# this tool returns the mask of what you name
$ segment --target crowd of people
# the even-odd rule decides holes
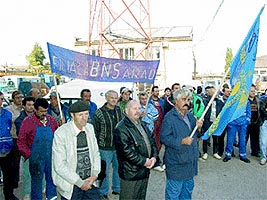
[[[212,136],[212,139],[202,140],[201,136],[206,132],[219,114],[231,93],[231,89],[226,83],[218,94],[214,86],[207,86],[204,93],[201,86],[194,88],[175,83],[171,86],[164,89],[164,95],[160,97],[160,88],[153,85],[149,91],[140,92],[137,99],[133,99],[131,89],[121,86],[119,93],[114,90],[108,90],[105,94],[105,104],[98,108],[96,102],[91,101],[91,89],[82,89],[80,95],[81,99],[68,107],[60,102],[60,94],[54,91],[50,92],[49,100],[40,97],[40,92],[34,89],[30,92],[30,96],[24,97],[20,91],[13,91],[12,96],[12,104],[3,109],[2,104],[5,96],[0,91],[0,165],[3,176],[3,193],[6,200],[14,200],[18,199],[14,194],[14,189],[19,187],[20,177],[23,182],[22,195],[24,199],[42,200],[44,195],[48,200],[59,199],[107,199],[110,192],[114,195],[119,195],[119,199],[145,199],[151,169],[161,172],[166,172],[165,199],[191,199],[194,186],[194,177],[198,172],[198,160],[207,161],[209,156],[208,147],[212,146],[213,158],[227,162],[235,155],[234,147],[238,147],[240,160],[246,163],[251,162],[247,157],[247,144],[250,140],[251,156],[259,157],[259,164],[264,165],[267,160],[267,97],[263,95],[260,99],[256,94],[256,87],[252,84],[245,112],[237,119],[229,123],[220,136]],[[163,146],[165,146],[163,160],[158,156]],[[209,105],[206,115],[201,119],[203,111]],[[191,134],[196,127],[196,134]]]

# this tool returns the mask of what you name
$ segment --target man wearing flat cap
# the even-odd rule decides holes
[[[57,129],[55,133],[52,148],[52,174],[53,180],[62,199],[82,200],[83,199],[100,199],[100,194],[96,184],[97,177],[101,170],[100,157],[96,138],[95,137],[94,128],[91,124],[87,123],[89,112],[89,106],[87,102],[79,101],[71,105],[69,109],[72,119],[71,121],[64,124]]]

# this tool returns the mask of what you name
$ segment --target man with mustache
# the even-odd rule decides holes
[[[22,123],[23,121],[26,117],[34,112],[34,106],[35,98],[31,96],[27,97],[26,97],[22,100],[22,104],[24,109],[21,111],[19,116],[15,119],[14,123],[16,127],[16,131],[17,135],[19,135],[19,131]],[[24,200],[30,199],[31,182],[29,168],[29,160],[26,160],[25,162],[24,158],[22,163],[23,169],[23,190]],[[20,159],[21,158],[21,154],[19,154]],[[19,172],[19,167],[18,169],[18,174]]]
[[[47,199],[55,199],[57,195],[55,185],[53,184],[51,172],[51,165],[52,147],[53,135],[58,126],[57,122],[52,116],[47,114],[48,107],[48,103],[46,99],[42,98],[37,98],[34,104],[35,112],[24,119],[20,128],[17,144],[20,151],[25,160],[29,159],[29,167],[31,178],[31,199],[42,200],[42,180],[45,173],[46,187],[46,195]]]
[[[198,156],[199,154],[197,140],[197,133],[195,133],[193,137],[190,137],[191,133],[197,124],[199,130],[202,127],[203,121],[196,121],[196,119],[192,113],[188,111],[190,103],[192,97],[192,93],[187,89],[182,88],[173,93],[175,103],[175,107],[166,114],[164,118],[160,136],[161,142],[165,145],[165,149],[164,162],[166,166],[166,180],[165,199],[192,199],[192,193],[194,186],[194,181],[193,177],[197,175],[198,169]]]

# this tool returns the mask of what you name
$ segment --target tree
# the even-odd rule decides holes
[[[233,59],[232,49],[231,48],[227,48],[225,62],[224,72],[226,73],[228,69],[229,68],[231,63]],[[230,75],[230,71],[227,76],[229,79]]]
[[[31,53],[27,56],[26,57],[27,60],[30,66],[43,66],[43,62],[46,57],[45,58],[44,52],[40,45],[37,43],[36,42]]]

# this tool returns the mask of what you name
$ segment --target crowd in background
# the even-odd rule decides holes
[[[120,195],[120,199],[145,199],[150,168],[162,172],[166,171],[166,186],[165,195],[166,199],[174,199],[177,195],[182,199],[191,199],[194,185],[193,178],[197,173],[197,160],[208,161],[209,153],[208,149],[212,146],[212,156],[216,159],[227,162],[236,156],[234,150],[237,146],[239,159],[247,164],[251,161],[247,158],[247,143],[250,142],[250,155],[258,158],[261,165],[265,164],[267,160],[267,94],[260,96],[256,95],[256,86],[252,85],[250,91],[245,112],[237,119],[229,123],[220,136],[213,136],[205,141],[200,138],[207,131],[220,113],[227,99],[231,94],[231,89],[227,83],[218,91],[212,86],[202,87],[182,86],[178,83],[174,83],[171,87],[166,87],[161,97],[159,86],[152,86],[150,90],[139,93],[137,99],[133,99],[133,91],[125,87],[121,87],[119,92],[112,90],[107,91],[105,95],[106,103],[98,109],[96,102],[91,101],[91,92],[89,88],[82,89],[80,94],[81,100],[68,107],[60,102],[60,95],[54,91],[50,92],[49,100],[40,97],[40,91],[32,89],[29,96],[24,97],[20,91],[13,91],[12,96],[12,104],[4,108],[1,107],[5,96],[0,91],[0,139],[0,164],[3,180],[3,192],[6,200],[18,199],[13,193],[14,189],[19,187],[19,182],[23,180],[23,199],[42,199],[44,195],[48,199],[83,199],[108,199],[110,185],[113,195]],[[158,155],[163,145],[165,146],[164,159],[160,159]],[[209,105],[209,109],[202,120],[201,117],[204,110]],[[196,134],[189,136],[196,125],[198,128]],[[74,144],[68,140],[75,140]],[[90,192],[85,194],[85,190]],[[196,101],[192,100],[197,97]]]

